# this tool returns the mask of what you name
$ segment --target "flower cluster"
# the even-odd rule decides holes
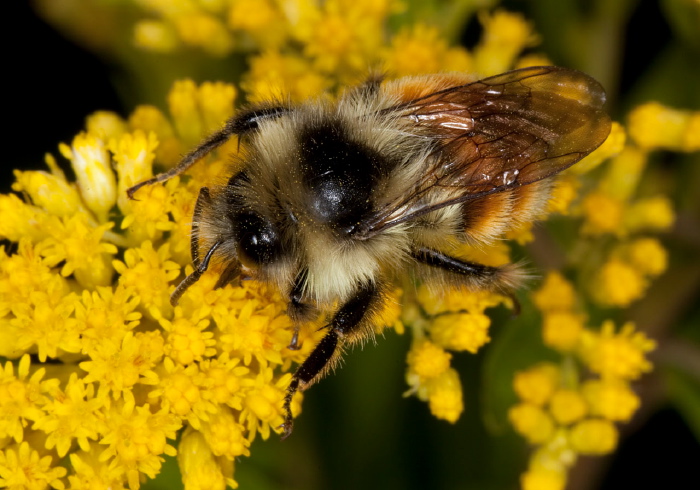
[[[515,429],[535,447],[528,470],[522,477],[523,489],[561,490],[566,486],[567,472],[579,455],[597,455],[610,453],[616,448],[618,439],[617,423],[629,422],[639,407],[640,401],[632,383],[653,368],[646,356],[657,345],[629,321],[618,329],[612,320],[606,318],[597,329],[590,324],[589,311],[599,307],[612,314],[615,308],[624,308],[643,297],[652,279],[664,272],[668,261],[666,250],[654,233],[665,231],[673,224],[674,214],[669,198],[661,194],[638,196],[638,186],[652,150],[662,149],[680,152],[700,150],[699,113],[672,109],[654,102],[638,107],[630,113],[627,131],[632,141],[626,141],[624,128],[617,124],[603,146],[565,174],[556,187],[550,205],[550,211],[570,215],[580,219],[581,238],[568,258],[567,274],[578,282],[578,288],[559,271],[551,271],[533,296],[534,303],[542,314],[542,342],[561,356],[561,363],[541,363],[515,374],[513,387],[520,401],[509,410],[509,418]],[[582,190],[574,175],[587,172],[602,163],[600,156],[615,156],[601,168],[601,176],[593,187]]]
[[[630,384],[652,368],[645,355],[655,347],[655,343],[628,323],[618,330],[612,321],[606,320],[600,329],[588,328],[573,286],[559,272],[552,272],[546,278],[541,288],[533,294],[535,303],[543,314],[543,340],[546,345],[558,351],[562,357],[560,365],[549,362],[538,364],[516,374],[512,383],[520,402],[509,410],[509,419],[518,432],[537,448],[533,453],[528,470],[522,477],[523,489],[564,489],[567,471],[575,462],[578,455],[597,455],[611,453],[617,447],[618,433],[615,423],[628,422],[639,407],[641,401]]]
[[[199,478],[206,467],[209,479],[234,485],[232,459],[249,453],[248,447],[258,433],[265,439],[283,423],[282,404],[291,366],[305,358],[319,334],[309,325],[301,331],[302,350],[287,350],[293,329],[280,294],[255,281],[214,291],[216,271],[206,275],[174,309],[168,298],[189,259],[189,222],[198,187],[227,164],[222,155],[192,174],[186,184],[175,179],[164,186],[146,187],[132,202],[126,198],[126,188],[152,175],[153,162],[168,163],[182,147],[231,116],[235,91],[231,85],[176,83],[169,97],[170,115],[148,106],[138,107],[127,121],[101,112],[88,118],[87,130],[59,149],[76,174],[76,182],[68,181],[52,156],[47,157],[48,171],[17,172],[13,189],[23,195],[0,195],[0,209],[4,218],[0,236],[15,243],[11,254],[0,248],[0,314],[3,358],[18,359],[19,363],[6,362],[0,383],[0,438],[4,441],[0,459],[0,482],[12,487],[42,488],[46,484],[63,489],[66,474],[71,488],[122,487],[138,488],[143,476],[156,477],[165,455],[177,455],[184,466],[198,468],[185,478]],[[178,430],[187,427],[178,452],[173,445]],[[70,455],[70,474],[58,461]],[[300,411],[299,398],[294,403],[295,414]]]
[[[137,488],[144,479],[159,474],[164,455],[177,456],[186,488],[235,488],[233,459],[250,454],[251,441],[280,430],[284,394],[294,365],[305,359],[324,332],[313,321],[299,331],[300,350],[287,349],[294,330],[279,292],[255,281],[213,289],[223,264],[214,264],[173,308],[168,300],[178,280],[192,272],[189,254],[190,222],[198,190],[236,171],[226,157],[239,149],[235,138],[188,171],[186,177],[139,189],[135,200],[126,199],[126,189],[177,163],[179,156],[233,115],[238,91],[231,84],[177,81],[167,97],[167,113],[153,106],[138,106],[127,119],[102,111],[88,117],[85,130],[58,151],[70,165],[76,180],[69,180],[53,155],[46,155],[47,171],[15,172],[14,194],[0,195],[0,238],[12,244],[0,252],[0,354],[7,361],[0,372],[0,484],[12,488]],[[548,63],[543,56],[519,54],[538,40],[530,24],[518,15],[500,11],[480,15],[485,34],[473,50],[451,46],[433,26],[416,24],[390,32],[387,17],[406,8],[401,1],[226,0],[215,2],[130,0],[150,15],[135,24],[132,36],[138,46],[158,53],[197,47],[214,56],[245,52],[249,67],[240,84],[249,102],[283,96],[298,101],[362,78],[373,65],[391,77],[452,70],[487,76],[512,68]],[[544,316],[545,343],[586,368],[592,376],[573,375],[566,366],[538,365],[516,376],[516,390],[522,402],[511,410],[511,421],[528,440],[539,446],[532,468],[561,471],[570,465],[572,452],[591,454],[612,450],[617,435],[613,422],[628,420],[639,402],[628,384],[650,368],[644,357],[653,344],[629,325],[618,332],[607,322],[599,332],[587,328],[583,304],[562,276],[552,275],[535,299]],[[625,132],[619,124],[606,144],[566,174],[557,185],[549,210],[581,217],[585,237],[614,236],[616,240],[597,276],[588,278],[593,300],[605,306],[624,306],[642,296],[649,280],[664,271],[666,255],[657,239],[639,234],[667,229],[674,214],[664,195],[635,199],[629,175],[640,176],[648,152],[656,148],[698,149],[698,115],[654,106],[640,109],[630,120],[629,134],[639,144],[623,148]],[[427,402],[434,416],[455,423],[464,408],[460,379],[449,363],[454,352],[476,352],[490,340],[488,308],[512,303],[511,298],[488,292],[434,291],[421,285],[398,306],[398,295],[381,315],[381,323],[401,333],[406,324],[415,338],[408,356],[408,392]],[[463,251],[470,259],[496,266],[509,261],[509,247],[503,241],[488,248]],[[598,188],[580,196],[579,176],[619,152]],[[529,227],[511,231],[507,237],[522,243],[533,240]],[[548,477],[531,469],[524,478],[527,488],[541,488],[529,480]],[[664,139],[653,124],[677,131]],[[295,416],[302,410],[300,393],[291,404]]]

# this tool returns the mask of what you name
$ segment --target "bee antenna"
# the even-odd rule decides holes
[[[214,253],[222,243],[222,241],[217,241],[209,250],[200,264],[194,271],[182,280],[170,297],[170,302],[172,306],[176,306],[184,293],[188,288],[199,280],[202,275],[208,268],[210,260]]]

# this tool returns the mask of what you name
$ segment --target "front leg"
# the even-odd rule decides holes
[[[328,332],[302,364],[297,369],[287,390],[284,402],[285,416],[283,439],[291,434],[293,427],[293,417],[291,411],[291,402],[294,395],[299,389],[303,390],[325,374],[334,365],[338,358],[343,344],[348,341],[363,338],[363,327],[367,326],[368,313],[380,303],[380,297],[377,286],[373,283],[359,284],[353,297],[343,304],[335,314],[327,326]]]

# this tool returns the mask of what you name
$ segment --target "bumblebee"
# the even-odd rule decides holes
[[[271,102],[244,109],[182,159],[177,167],[129,189],[130,198],[138,188],[177,176],[234,135],[242,138],[245,149],[242,166],[222,187],[200,189],[192,220],[191,253],[195,271],[182,281],[171,296],[173,305],[215,260],[225,264],[216,288],[246,276],[275,285],[288,298],[288,313],[297,326],[289,348],[298,348],[298,325],[321,312],[327,312],[326,334],[295,372],[285,397],[284,438],[293,431],[292,396],[317,381],[336,363],[343,348],[372,335],[375,319],[385,302],[387,288],[407,272],[436,288],[458,286],[507,292],[519,286],[525,274],[517,264],[494,267],[455,258],[448,243],[489,244],[508,230],[536,218],[547,201],[552,177],[592,152],[607,138],[612,123],[603,109],[606,93],[597,81],[578,71],[549,66],[525,68],[476,81],[464,74],[444,74],[403,78],[385,83],[377,77],[344,92],[334,103],[322,98],[301,104]]]

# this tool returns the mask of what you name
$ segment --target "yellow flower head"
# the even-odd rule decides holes
[[[591,290],[594,297],[599,304],[607,306],[623,307],[627,306],[642,296],[648,284],[644,276],[633,266],[618,259],[613,258],[604,264],[601,268],[591,285]]]
[[[541,407],[528,403],[521,403],[510,408],[508,413],[508,417],[515,430],[528,440],[531,444],[541,444],[549,440],[554,434],[555,428],[554,423],[550,415],[545,412]]]
[[[554,364],[548,363],[542,363],[527,370],[516,373],[514,380],[514,389],[520,399],[538,406],[541,406],[548,402],[550,398],[560,383],[561,374],[558,368]]]
[[[685,111],[667,107],[657,102],[649,102],[638,107],[629,114],[629,128],[630,134],[638,146],[647,149],[656,149],[660,148],[678,151],[700,151],[700,111]]]
[[[585,397],[591,407],[591,413],[609,420],[625,422],[629,421],[640,405],[640,398],[634,393],[626,382],[619,379],[610,378],[603,380],[590,380],[585,383],[582,390]]]
[[[581,419],[588,413],[588,407],[584,398],[578,391],[569,389],[560,389],[553,394],[550,400],[550,412],[558,424],[563,425],[568,425]]]
[[[409,367],[409,379],[413,374],[423,380],[430,379],[440,375],[450,368],[450,360],[452,356],[437,345],[426,339],[414,343],[408,355],[407,360]]]
[[[610,453],[616,448],[618,439],[618,431],[612,423],[606,420],[596,419],[589,419],[578,423],[572,428],[570,438],[572,448],[580,454],[589,455],[598,455]]]
[[[633,323],[626,324],[616,333],[614,325],[611,321],[605,321],[599,333],[587,331],[583,340],[581,353],[589,368],[593,372],[599,374],[604,378],[619,378],[627,380],[633,380],[639,378],[641,374],[651,370],[651,365],[644,355],[655,348],[656,343],[641,332],[636,332]]]
[[[52,467],[53,458],[49,455],[41,457],[37,451],[32,449],[26,441],[18,445],[10,445],[0,451],[0,485],[6,488],[18,489],[22,488],[31,489],[41,489],[49,486],[59,489],[65,488],[60,478],[66,476],[67,470],[60,466]]]
[[[463,403],[461,383],[458,374],[454,369],[450,368],[439,375],[431,379],[427,384],[427,394],[430,411],[436,417],[454,424],[459,418],[464,408]]]
[[[544,313],[542,332],[544,344],[550,347],[564,352],[574,350],[578,344],[584,329],[584,320],[582,316],[568,311],[553,311]]]
[[[533,299],[536,305],[541,311],[546,312],[558,310],[569,310],[573,308],[576,300],[573,285],[568,281],[564,277],[559,271],[553,271],[548,273],[539,290],[533,292]]]

